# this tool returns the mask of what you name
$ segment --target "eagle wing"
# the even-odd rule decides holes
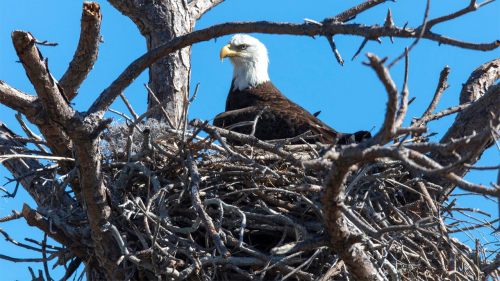
[[[270,82],[266,82],[256,87],[243,90],[231,90],[226,101],[226,112],[218,115],[214,121],[214,125],[247,134],[251,133],[253,129],[253,122],[259,114],[254,134],[257,138],[266,140],[290,138],[311,131],[315,137],[308,140],[312,142],[335,143],[338,138],[342,135],[324,123],[304,109],[287,98]]]

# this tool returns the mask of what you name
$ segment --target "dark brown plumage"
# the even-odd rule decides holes
[[[266,47],[257,39],[245,34],[237,34],[232,37],[230,43],[221,48],[220,59],[229,58],[234,67],[233,72],[233,78],[229,94],[226,101],[226,112],[219,114],[214,121],[214,125],[245,134],[251,134],[262,140],[270,140],[292,138],[310,131],[314,137],[305,138],[310,142],[320,142],[330,144],[346,144],[360,141],[371,136],[369,132],[361,131],[354,134],[344,134],[336,131],[318,119],[317,114],[313,115],[284,96],[270,81],[268,73],[268,56]]]
[[[253,127],[247,122],[244,126],[231,127],[236,124],[254,120],[258,114],[262,111],[256,126],[254,136],[263,140],[267,140],[291,138],[309,131],[317,137],[307,140],[310,142],[318,142],[332,144],[344,144],[358,142],[369,136],[369,132],[359,132],[353,135],[340,133],[336,131],[311,114],[306,110],[288,99],[269,81],[261,84],[254,87],[241,90],[233,90],[234,80],[226,102],[226,112],[240,109],[249,108],[249,112],[228,115],[224,113],[217,116],[214,121],[214,125],[223,128],[229,128],[234,131],[246,134],[251,134]]]

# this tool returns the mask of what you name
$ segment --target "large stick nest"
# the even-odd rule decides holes
[[[104,171],[114,209],[113,222],[118,239],[123,240],[121,266],[132,279],[151,279],[156,275],[164,279],[223,280],[286,280],[353,280],[343,263],[329,246],[320,199],[329,162],[325,161],[323,167],[307,168],[274,153],[239,141],[235,146],[219,136],[193,136],[191,132],[170,133],[168,128],[152,120],[131,130],[123,124],[110,127],[104,138]],[[400,162],[383,159],[360,167],[350,175],[346,184],[345,202],[347,207],[345,212],[355,233],[360,234],[355,239],[362,239],[365,248],[381,272],[390,280],[469,280],[478,280],[481,276],[474,252],[450,236],[440,214],[447,212],[446,208],[427,201],[418,185],[423,182],[428,190],[441,188],[415,177]],[[290,145],[285,141],[272,143],[304,161],[319,158],[327,147],[306,144]],[[195,134],[203,130],[194,128]]]

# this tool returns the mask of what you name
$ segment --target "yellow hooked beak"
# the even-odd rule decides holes
[[[228,44],[221,49],[220,53],[220,57],[221,61],[226,57],[232,57],[237,56],[240,54],[229,47],[232,45]]]

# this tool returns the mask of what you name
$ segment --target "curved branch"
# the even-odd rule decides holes
[[[451,20],[464,15],[465,14],[472,12],[478,9],[483,6],[484,6],[493,2],[495,0],[486,0],[480,4],[477,4],[477,0],[471,0],[468,6],[451,14],[439,17],[431,20],[427,22],[427,27],[429,30],[435,25],[439,23]]]
[[[79,42],[76,50],[68,68],[58,83],[64,90],[66,96],[70,101],[75,97],[80,86],[91,70],[98,56],[99,44],[101,40],[100,32],[102,16],[100,12],[100,7],[98,3],[92,2],[84,2],[81,23],[81,30]]]
[[[26,115],[30,112],[32,112],[35,107],[34,104],[37,100],[37,97],[29,95],[18,90],[12,87],[3,81],[0,80],[0,103],[5,105],[9,107]]]
[[[438,84],[432,100],[431,102],[425,111],[422,115],[422,118],[432,114],[434,111],[439,101],[441,96],[444,92],[449,86],[447,82],[447,79],[450,72],[450,68],[446,65],[441,72],[440,75]]]
[[[57,120],[61,122],[67,121],[73,116],[75,112],[68,104],[68,102],[56,81],[49,71],[47,62],[42,56],[35,44],[35,39],[30,33],[22,31],[14,31],[12,34],[12,40],[18,56],[22,63],[28,77],[33,85],[40,100],[44,108],[52,120]]]
[[[367,26],[356,24],[344,24],[334,22],[320,25],[307,23],[302,24],[282,23],[277,23],[265,21],[258,22],[245,22],[227,23],[216,25],[189,33],[175,38],[163,45],[149,51],[129,65],[111,85],[102,92],[97,100],[89,108],[88,113],[99,113],[101,116],[107,109],[118,95],[136,79],[146,68],[162,58],[173,52],[196,43],[210,40],[225,35],[237,33],[257,33],[298,35],[307,36],[330,36],[334,34],[355,35],[367,38],[389,37],[416,38],[421,35],[415,30],[406,28],[375,26]],[[469,49],[487,51],[496,49],[500,45],[500,41],[489,43],[480,44],[464,42],[449,38],[430,32],[425,32],[422,37],[433,41]]]
[[[383,84],[386,90],[388,96],[388,100],[387,104],[385,117],[384,122],[380,130],[373,138],[370,142],[374,143],[383,144],[387,143],[393,136],[396,130],[396,113],[398,105],[398,91],[394,82],[387,68],[383,64],[384,61],[379,59],[376,55],[369,53],[367,56],[370,62],[370,66],[374,69],[378,77]]]

